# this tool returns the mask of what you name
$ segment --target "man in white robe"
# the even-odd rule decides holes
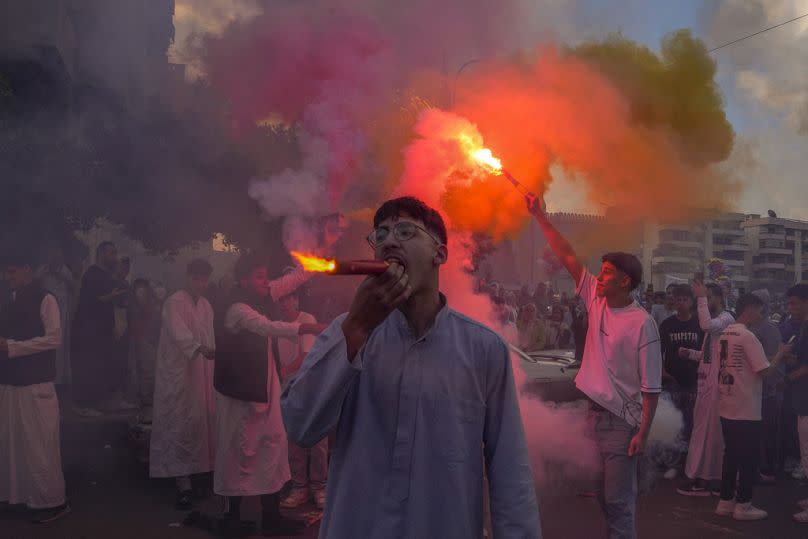
[[[194,260],[188,265],[185,288],[171,295],[164,303],[162,314],[162,325],[157,354],[152,432],[150,447],[150,477],[175,478],[177,489],[177,508],[185,510],[192,506],[192,475],[212,472],[214,466],[215,452],[215,401],[213,389],[213,358],[215,346],[213,312],[211,305],[203,296],[208,286],[212,268],[206,260]]]
[[[60,313],[60,323],[62,336],[61,345],[55,352],[56,356],[56,384],[67,384],[71,383],[70,362],[70,329],[75,298],[78,290],[78,281],[69,267],[64,263],[64,251],[59,246],[52,246],[48,253],[48,262],[40,268],[36,275],[36,279],[43,288],[55,296],[58,304]]]
[[[280,409],[281,390],[276,338],[319,333],[321,326],[313,324],[290,323],[273,321],[267,315],[267,298],[276,299],[289,293],[309,278],[301,272],[292,273],[272,282],[268,281],[266,265],[259,259],[246,254],[236,263],[235,274],[239,283],[224,306],[224,315],[217,323],[217,354],[214,380],[217,406],[217,450],[214,477],[214,492],[226,497],[225,513],[220,525],[220,533],[227,537],[245,536],[252,524],[240,520],[240,500],[245,496],[261,496],[262,514],[261,532],[266,536],[298,535],[302,530],[302,523],[283,518],[280,513],[280,491],[290,479],[287,440]]]
[[[40,523],[49,522],[65,515],[71,511],[66,499],[60,452],[60,418],[58,398],[53,383],[56,374],[55,353],[61,343],[60,315],[56,298],[34,282],[31,262],[25,255],[13,253],[6,264],[5,271],[11,290],[11,298],[0,307],[0,502],[23,504],[35,513],[33,520]]]
[[[721,287],[715,284],[705,285],[698,281],[693,283],[693,290],[697,300],[697,310],[700,327],[706,333],[701,351],[685,349],[680,350],[681,357],[699,361],[697,395],[694,407],[693,427],[689,443],[685,471],[689,482],[676,488],[681,495],[706,497],[719,490],[717,483],[721,480],[724,449],[724,444],[719,413],[719,374],[721,366],[717,358],[711,357],[712,341],[718,338],[723,330],[735,321],[731,313],[725,310],[723,291]]]

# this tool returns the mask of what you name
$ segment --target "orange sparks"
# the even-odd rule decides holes
[[[308,255],[293,250],[290,254],[300,263],[305,271],[312,272],[321,272],[325,273],[334,272],[336,269],[336,261],[332,259],[326,259]]]

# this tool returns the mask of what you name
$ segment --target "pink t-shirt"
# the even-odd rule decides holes
[[[719,383],[719,413],[721,417],[734,420],[761,420],[763,379],[759,373],[770,365],[763,348],[754,334],[741,324],[736,323],[728,326],[712,344],[712,357],[720,360]]]
[[[605,299],[596,296],[596,277],[585,270],[577,290],[587,309],[589,323],[581,369],[576,378],[576,386],[592,400],[634,426],[639,426],[642,416],[642,393],[661,393],[662,362],[660,339],[657,326],[652,317],[636,301],[627,307],[610,309]]]

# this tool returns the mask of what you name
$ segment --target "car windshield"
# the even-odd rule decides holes
[[[511,344],[511,348],[522,360],[534,363],[554,364],[562,366],[569,366],[576,363],[574,352],[573,350],[548,350],[527,352]]]

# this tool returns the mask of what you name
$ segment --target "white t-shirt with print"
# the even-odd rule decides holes
[[[310,335],[299,335],[292,337],[283,337],[278,339],[279,352],[281,365],[286,367],[294,362],[297,358],[299,354],[307,354],[311,349],[316,339],[316,335]],[[300,312],[299,316],[292,322],[303,324],[315,324],[316,320],[314,316],[305,312]]]
[[[576,378],[576,386],[592,400],[634,426],[639,426],[642,416],[642,393],[660,393],[662,389],[662,363],[660,339],[656,323],[646,310],[636,302],[624,308],[610,308],[603,297],[597,297],[596,291],[597,279],[590,272],[584,271],[576,292],[582,299],[588,312],[588,330],[581,368]]]
[[[719,360],[720,367],[719,380],[719,413],[721,417],[733,420],[762,420],[762,398],[763,378],[759,373],[769,366],[762,344],[749,329],[742,324],[735,323],[728,326],[712,344],[712,357]]]

